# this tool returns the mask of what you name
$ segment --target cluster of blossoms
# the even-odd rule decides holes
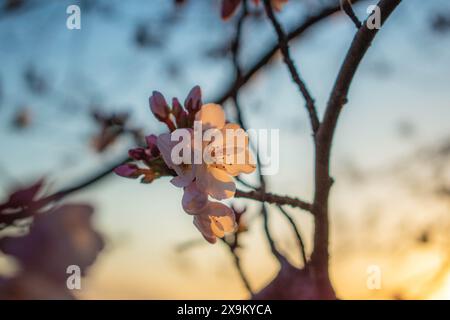
[[[94,210],[89,204],[80,203],[55,206],[51,204],[51,198],[40,196],[44,187],[44,181],[40,180],[30,186],[11,193],[7,201],[0,204],[0,230],[10,227],[17,232],[26,227],[28,232],[5,233],[0,238],[0,253],[12,258],[17,262],[18,270],[12,275],[8,277],[0,277],[0,300],[7,299],[75,299],[67,286],[66,281],[68,276],[67,271],[68,266],[75,265],[80,268],[80,275],[84,276],[87,270],[94,262],[104,247],[103,237],[93,228],[92,217]],[[25,223],[31,219],[31,223]]]
[[[223,19],[227,19],[231,17],[235,12],[239,6],[242,1],[243,0],[223,0],[222,5],[221,11],[221,15]],[[271,0],[271,4],[275,10],[280,11],[282,8],[284,4],[288,2],[288,0]],[[253,1],[257,6],[259,4],[260,0],[253,0]]]
[[[170,107],[160,92],[154,92],[149,100],[150,108],[153,114],[158,120],[166,125],[170,132],[164,133],[158,136],[152,135],[146,137],[146,147],[129,150],[129,156],[135,162],[122,165],[115,169],[117,175],[134,179],[142,177],[142,182],[147,183],[161,176],[173,176],[171,183],[184,190],[182,205],[185,212],[193,216],[193,222],[208,242],[215,243],[218,237],[221,238],[227,233],[236,231],[236,218],[233,210],[226,205],[216,200],[230,199],[234,196],[236,188],[233,177],[243,173],[252,173],[256,167],[248,148],[248,136],[239,125],[226,122],[224,112],[221,106],[216,104],[202,104],[200,87],[196,86],[192,89],[182,106],[178,99],[174,98]],[[200,129],[200,142],[196,138]],[[200,162],[195,156],[201,154]],[[221,139],[226,135],[227,139]],[[182,160],[177,159],[181,155]],[[139,165],[137,161],[145,166]]]

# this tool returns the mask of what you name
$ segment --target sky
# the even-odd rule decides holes
[[[218,1],[193,1],[172,16],[174,9],[171,1],[102,1],[98,9],[82,9],[82,30],[67,30],[65,9],[72,1],[34,1],[31,9],[0,17],[0,81],[2,92],[0,103],[0,197],[16,182],[24,184],[38,177],[47,176],[53,190],[69,185],[107,166],[125,154],[133,142],[124,138],[105,154],[96,154],[87,143],[96,127],[87,114],[91,105],[100,105],[109,110],[130,110],[133,122],[147,133],[159,133],[164,130],[152,117],[148,109],[148,96],[154,90],[183,99],[194,85],[201,85],[205,100],[212,101],[228,86],[233,70],[229,59],[217,60],[204,55],[232,36],[234,23],[220,21]],[[443,0],[425,1],[405,0],[380,32],[365,58],[351,87],[349,98],[340,118],[333,147],[332,172],[337,182],[331,198],[333,231],[332,236],[336,243],[342,240],[337,223],[345,217],[356,242],[363,232],[357,224],[367,211],[367,205],[378,204],[405,191],[393,181],[377,182],[363,188],[347,183],[345,170],[350,163],[367,172],[387,167],[401,159],[406,163],[419,147],[432,145],[449,138],[450,100],[449,80],[450,68],[450,33],[437,34],[431,31],[430,20],[438,12],[450,12],[449,2]],[[184,253],[175,250],[180,243],[201,238],[190,219],[181,209],[181,192],[162,178],[147,186],[111,175],[94,186],[70,197],[70,201],[86,201],[96,205],[96,224],[108,240],[108,247],[90,271],[82,297],[97,298],[244,298],[245,292],[226,248],[201,242]],[[276,175],[268,177],[270,191],[310,199],[312,194],[313,158],[310,130],[303,102],[280,59],[278,58],[241,91],[240,100],[250,128],[272,128],[280,130],[280,170]],[[355,31],[351,22],[343,15],[334,15],[291,46],[292,55],[322,114],[335,78]],[[406,270],[417,273],[417,261],[424,262],[424,268],[435,268],[443,258],[433,250],[414,250],[413,256],[401,260],[402,255],[384,250],[376,253],[359,248],[359,254],[348,260],[333,256],[332,276],[342,297],[392,297],[392,290],[375,293],[365,291],[366,268],[372,264],[381,265],[388,279],[395,279]],[[256,206],[249,204],[249,214],[255,216],[255,223],[244,238],[243,265],[253,287],[259,288],[273,277],[276,267],[261,231],[261,219],[256,216]],[[241,61],[245,67],[262,53],[265,47],[275,41],[275,33],[265,21],[253,21],[245,26]],[[395,213],[429,210],[449,212],[447,206],[407,195],[399,198]],[[30,67],[47,76],[50,90],[44,95],[33,94],[24,86],[23,71]],[[286,27],[295,25],[307,9],[314,9],[315,1],[291,1],[279,15]],[[286,237],[287,227],[274,211],[274,232],[284,250],[297,262],[293,239]],[[154,35],[159,49],[138,47],[133,40],[135,26],[145,24]],[[33,116],[32,127],[20,131],[11,129],[11,118],[22,106],[28,106]],[[311,219],[307,214],[293,211],[311,249]],[[398,131],[402,124],[414,129],[411,137],[403,137]],[[361,18],[370,1],[366,1],[356,9]],[[450,297],[450,290],[440,288],[437,297]]]

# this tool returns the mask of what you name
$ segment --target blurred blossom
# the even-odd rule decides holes
[[[150,27],[144,24],[140,24],[135,28],[134,40],[136,44],[139,48],[158,48],[162,46],[163,42],[161,37],[150,29]]]
[[[42,74],[38,73],[34,67],[30,65],[25,71],[23,77],[24,75],[24,80],[27,86],[32,93],[39,94],[43,94],[47,92],[48,90],[48,85],[46,80]]]
[[[19,129],[23,129],[27,128],[31,125],[32,121],[32,115],[31,110],[27,107],[23,107],[18,110],[14,116],[12,124],[14,128]]]
[[[94,149],[98,152],[103,152],[110,146],[116,142],[117,138],[126,132],[126,125],[129,118],[129,114],[125,112],[121,113],[115,113],[109,114],[102,112],[98,110],[93,110],[91,114],[92,117],[97,124],[99,128],[98,132],[92,137],[91,143]]]
[[[43,189],[44,181],[42,179],[27,187],[19,189],[11,193],[7,201],[0,204],[0,227],[3,225],[9,225],[19,220],[33,216],[49,203],[49,199],[40,198],[39,195]]]
[[[4,3],[3,7],[5,11],[12,11],[16,10],[20,8],[24,5],[25,1],[26,0],[6,0]]]
[[[74,298],[66,286],[67,272],[67,266],[76,265],[81,269],[81,274],[85,275],[87,268],[93,263],[104,246],[104,242],[101,236],[93,227],[91,222],[93,209],[89,204],[68,204],[53,209],[35,217],[28,234],[20,237],[5,237],[0,240],[0,250],[6,254],[14,257],[19,263],[21,268],[18,274],[4,283],[0,294],[1,298],[14,299],[61,299]]]
[[[450,12],[446,14],[438,13],[432,20],[431,27],[432,25],[432,30],[438,33],[442,34],[447,32],[450,31]]]

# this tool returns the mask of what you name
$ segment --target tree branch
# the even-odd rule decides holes
[[[299,229],[296,224],[292,217],[289,214],[281,205],[277,206],[280,211],[286,218],[289,222],[294,231],[295,234],[297,239],[300,250],[301,256],[304,264],[304,268],[308,270],[308,261],[307,259],[305,245]]]
[[[270,0],[264,0],[264,4],[266,12],[277,34],[278,38],[278,44],[284,58],[284,61],[287,66],[293,80],[297,85],[299,90],[303,96],[306,102],[306,108],[309,115],[312,128],[314,134],[316,133],[320,125],[314,100],[299,73],[290,54],[288,39],[274,13]]]
[[[228,99],[233,96],[235,92],[245,85],[256,73],[270,62],[280,48],[278,43],[276,43],[264,54],[244,72],[238,81],[233,81],[230,85],[218,98],[214,100],[216,103],[223,104]],[[323,9],[318,13],[307,18],[303,21],[295,28],[286,35],[287,41],[290,41],[301,36],[313,26],[328,17],[340,11],[340,5],[335,5]],[[354,4],[362,1],[364,0],[355,0]]]
[[[308,211],[312,212],[312,206],[311,204],[296,198],[285,196],[276,195],[271,193],[265,193],[261,191],[248,191],[236,190],[235,197],[238,198],[243,198],[255,200],[260,202],[264,202],[272,204],[283,205],[288,205],[294,208],[299,208]]]
[[[361,28],[362,24],[361,22],[356,15],[352,7],[351,0],[340,0],[342,5],[342,10],[347,14],[354,24],[357,29]]]
[[[341,109],[346,102],[349,88],[358,67],[378,31],[377,29],[372,30],[367,27],[367,20],[355,36],[337,77],[335,84],[330,96],[322,123],[316,136],[315,153],[316,157],[315,162],[315,192],[313,206],[312,210],[315,218],[314,245],[314,250],[312,254],[311,261],[316,277],[316,282],[320,293],[323,298],[335,299],[335,294],[330,282],[328,272],[329,256],[328,252],[329,234],[328,207],[329,193],[332,183],[332,179],[329,172],[330,166],[330,157],[332,141],[336,125]],[[377,4],[381,11],[382,25],[389,16],[402,0],[382,0]]]

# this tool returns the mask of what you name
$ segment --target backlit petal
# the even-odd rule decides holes
[[[225,123],[225,114],[221,106],[217,104],[206,104],[202,106],[200,110],[196,115],[196,121],[202,121],[203,130],[206,130],[210,128],[216,128],[220,129],[224,127]]]

